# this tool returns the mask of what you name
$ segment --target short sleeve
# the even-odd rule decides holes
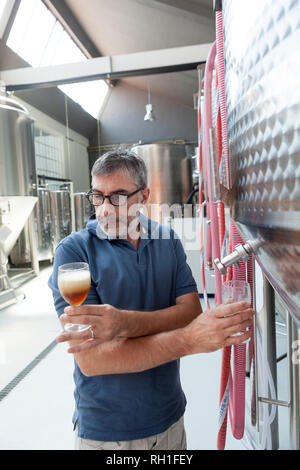
[[[176,258],[177,256],[177,265],[175,295],[176,298],[191,292],[198,292],[197,285],[193,277],[192,272],[186,260],[187,258],[182,245],[181,241],[177,238],[178,239],[174,239]]]
[[[60,243],[57,247],[55,252],[53,270],[48,282],[48,285],[52,291],[55,309],[56,309],[58,316],[64,313],[64,309],[69,305],[62,297],[58,288],[57,278],[58,272],[58,267],[63,264],[75,262],[86,262],[88,261],[82,258],[79,253],[78,253],[70,247],[63,243]],[[86,299],[82,304],[101,304],[100,299],[96,291],[96,287],[91,281],[91,287],[88,295]]]

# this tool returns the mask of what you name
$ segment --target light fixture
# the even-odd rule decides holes
[[[153,107],[151,103],[151,99],[150,90],[149,81],[148,84],[148,104],[146,104],[146,113],[144,117],[144,121],[148,121],[153,122],[151,121],[155,120],[155,117],[153,113]]]

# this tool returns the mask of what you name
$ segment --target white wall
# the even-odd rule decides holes
[[[100,119],[101,123],[101,145],[106,145],[124,143],[150,142],[169,140],[176,140],[197,141],[197,112],[193,109],[192,94],[191,97],[191,105],[187,106],[158,95],[151,93],[151,101],[156,119],[152,122],[144,122],[144,118],[146,110],[147,94],[145,91],[129,85],[121,81],[112,91]]]

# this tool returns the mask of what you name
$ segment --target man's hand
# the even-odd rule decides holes
[[[240,344],[250,338],[251,332],[245,330],[252,325],[254,312],[250,305],[245,302],[238,302],[225,305],[223,304],[215,308],[201,314],[183,329],[186,341],[188,345],[188,354],[203,353],[213,352],[226,346]],[[241,335],[232,337],[233,334],[243,332]]]
[[[82,332],[69,333],[69,332],[64,333],[57,337],[57,342],[63,342],[67,341],[80,340],[80,344],[75,345],[68,349],[68,352],[75,353],[87,350],[104,342],[109,341],[118,337],[121,336],[126,327],[126,320],[124,312],[108,304],[102,305],[85,305],[73,307],[71,306],[65,308],[64,314],[60,316],[60,320],[63,327],[67,323],[85,324],[90,325],[93,331],[94,339],[92,336],[91,328]]]

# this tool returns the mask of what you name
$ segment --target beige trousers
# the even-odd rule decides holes
[[[85,439],[78,437],[77,433],[78,429],[76,424],[75,435],[75,449],[78,450],[186,450],[187,446],[186,439],[186,435],[184,425],[184,418],[182,417],[163,433],[142,439],[127,441],[108,442],[104,441],[96,441]]]

